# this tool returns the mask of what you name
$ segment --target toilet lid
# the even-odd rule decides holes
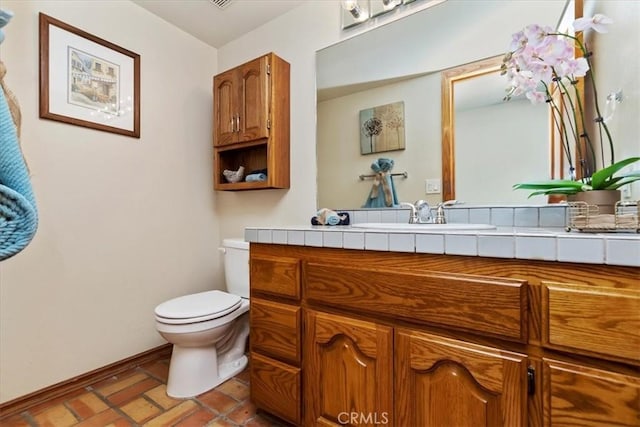
[[[199,322],[214,319],[225,315],[236,310],[241,304],[241,297],[221,291],[214,290],[205,292],[188,295],[175,298],[158,305],[155,309],[155,314],[162,322],[174,324]]]

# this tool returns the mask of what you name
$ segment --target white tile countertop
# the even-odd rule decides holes
[[[260,243],[384,251],[510,258],[628,266],[640,266],[640,233],[592,233],[566,232],[563,227],[533,227],[499,226],[492,230],[428,230],[417,232],[412,231],[358,228],[347,226],[320,226],[302,225],[300,226],[266,227],[246,227],[245,232],[245,240],[249,242]]]

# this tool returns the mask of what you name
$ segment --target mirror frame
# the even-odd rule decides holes
[[[454,102],[454,83],[460,81],[500,71],[504,54],[454,67],[442,71],[441,78],[441,98],[442,160],[442,201],[455,200],[455,136],[454,125],[455,121]]]

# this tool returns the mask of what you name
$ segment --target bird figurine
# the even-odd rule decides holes
[[[223,171],[223,175],[227,181],[231,183],[235,183],[240,181],[243,179],[244,173],[244,166],[240,166],[238,170],[236,171],[226,169]]]

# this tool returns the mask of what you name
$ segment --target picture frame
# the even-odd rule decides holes
[[[405,150],[405,131],[404,108],[404,101],[400,101],[392,103],[365,109],[360,111],[359,115],[360,135],[360,149],[361,155],[371,154],[388,151]]]
[[[39,38],[40,60],[39,91],[40,95],[39,112],[40,118],[58,121],[73,125],[140,138],[140,55],[102,39],[45,14],[39,13]]]

